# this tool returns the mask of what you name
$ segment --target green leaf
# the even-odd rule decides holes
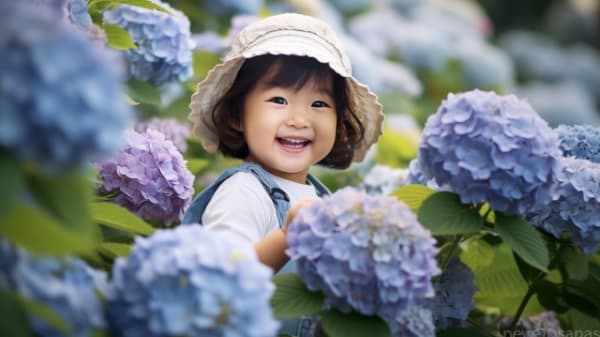
[[[123,5],[129,5],[150,9],[161,11],[171,15],[173,14],[165,7],[158,5],[157,3],[150,0],[112,0],[113,3]]]
[[[318,313],[322,309],[324,302],[324,298],[322,293],[309,291],[300,278],[299,274],[291,273],[284,273],[273,276],[273,281],[276,287],[275,292],[271,300],[271,304],[274,312],[274,316],[278,318],[287,318]]]
[[[431,230],[433,235],[447,235],[476,233],[483,227],[483,220],[479,215],[477,210],[467,205],[461,203],[458,195],[448,192],[437,192],[425,199],[418,211],[418,219],[424,226]]]
[[[150,84],[143,81],[133,79],[128,81],[127,88],[127,94],[134,100],[138,102],[144,103],[157,106],[161,104],[161,99],[159,90],[155,87]]]
[[[26,249],[36,253],[53,254],[67,254],[90,253],[93,247],[92,243],[82,239],[66,229],[59,223],[46,213],[29,205],[17,203],[4,213],[0,215],[0,236],[7,238],[11,242],[21,245]]]
[[[560,316],[561,322],[561,328],[567,332],[582,332],[582,334],[580,335],[585,336],[583,332],[591,332],[587,336],[593,337],[597,337],[592,334],[594,332],[600,331],[600,319],[597,317],[593,317],[585,314],[575,309],[572,309]],[[577,334],[571,334],[571,336],[575,337]],[[563,327],[563,321],[566,324]],[[566,334],[563,336],[567,336]]]
[[[29,323],[25,313],[18,300],[14,295],[0,289],[0,317],[2,317],[2,324],[0,324],[0,336],[21,337],[33,337],[33,334],[29,326]]]
[[[460,258],[462,262],[466,264],[475,272],[491,264],[494,258],[494,249],[490,244],[483,240],[478,237],[472,237],[460,243],[459,246],[461,250]]]
[[[504,241],[526,262],[532,266],[544,272],[548,272],[549,256],[548,250],[544,241],[540,233],[529,223],[515,216],[506,216],[498,213],[496,216],[496,222],[495,227],[497,232]]]
[[[562,291],[559,285],[553,283],[546,280],[542,280],[537,283],[536,284],[535,288],[539,302],[543,305],[546,309],[554,311],[558,313],[562,313],[568,310],[569,306],[562,297]]]
[[[110,24],[104,24],[103,28],[107,38],[107,44],[111,47],[115,49],[120,50],[137,49],[137,47],[130,35],[128,31],[116,25]]]
[[[67,322],[61,315],[50,307],[42,303],[22,297],[19,300],[28,313],[33,315],[37,317],[45,322],[65,336],[71,335],[71,329]]]
[[[559,252],[559,261],[561,266],[563,267],[570,279],[575,280],[584,280],[588,277],[589,273],[589,265],[587,257],[579,251],[573,246],[562,246]]]
[[[395,197],[399,200],[405,203],[415,212],[420,208],[424,200],[431,196],[436,191],[427,187],[423,185],[417,184],[409,184],[411,185],[406,185],[395,190],[395,191],[390,194]]]
[[[387,324],[380,318],[376,316],[367,316],[356,313],[345,314],[336,310],[330,310],[323,313],[321,322],[323,330],[326,332],[328,337],[362,337],[366,336],[373,337],[390,337],[391,333]]]
[[[536,268],[532,267],[531,265],[527,263],[517,254],[513,250],[513,256],[520,272],[523,278],[530,284],[544,273]]]
[[[126,257],[130,254],[131,250],[131,245],[129,244],[109,242],[104,243],[100,244],[99,248],[101,252],[107,254],[112,258],[121,257]]]
[[[2,186],[2,191],[0,194],[0,215],[8,207],[19,196],[25,185],[25,180],[17,159],[1,151],[0,152],[0,186]]]
[[[154,232],[154,228],[143,220],[128,210],[116,204],[107,202],[97,202],[91,204],[91,209],[93,220],[100,224],[130,233],[137,234],[148,235]]]
[[[60,221],[68,230],[79,235],[84,239],[89,240],[95,240],[99,238],[99,234],[98,227],[92,223],[90,214],[89,205],[93,198],[93,189],[88,179],[82,171],[73,171],[68,173],[52,177],[44,177],[33,175],[29,176],[29,184],[30,190],[35,198],[39,201],[41,206]]]
[[[209,71],[216,65],[220,62],[220,58],[218,54],[212,52],[204,51],[195,51],[193,54],[193,63],[194,77],[205,78]]]
[[[209,163],[207,159],[194,158],[192,159],[188,159],[187,162],[187,166],[191,173],[195,175],[208,166]]]

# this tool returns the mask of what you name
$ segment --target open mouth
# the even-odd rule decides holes
[[[278,137],[277,139],[278,143],[287,148],[294,149],[300,149],[306,146],[311,143],[311,141],[306,139],[294,138],[286,138]]]

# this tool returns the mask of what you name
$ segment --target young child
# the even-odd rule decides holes
[[[199,137],[208,153],[219,151],[225,155],[245,160],[243,164],[227,171],[197,197],[188,208],[182,224],[200,223],[211,230],[224,231],[243,238],[254,245],[260,260],[277,271],[287,262],[285,228],[299,207],[328,192],[320,182],[308,173],[311,166],[317,164],[340,169],[346,168],[354,161],[361,161],[369,147],[375,142],[381,133],[383,115],[376,96],[351,76],[350,62],[334,32],[326,23],[314,18],[298,14],[282,14],[263,19],[248,26],[239,33],[223,63],[214,67],[192,97],[190,119],[194,125],[194,134]]]

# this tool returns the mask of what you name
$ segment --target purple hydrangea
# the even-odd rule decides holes
[[[431,278],[440,272],[435,257],[437,250],[430,232],[421,225],[407,206],[394,198],[386,196],[371,196],[362,191],[348,187],[321,199],[302,209],[290,225],[287,233],[288,247],[286,253],[297,263],[299,274],[309,289],[322,291],[326,298],[326,305],[343,311],[354,310],[367,315],[376,314],[387,320],[391,328],[400,323],[396,319],[414,302],[434,295]]]
[[[442,273],[440,278],[433,283],[436,295],[433,299],[429,301],[430,305],[428,307],[432,310],[436,329],[440,330],[455,326],[463,326],[470,312],[474,308],[473,297],[477,289],[474,283],[475,274],[457,258],[454,258]]]
[[[521,318],[517,324],[515,331],[511,331],[511,335],[517,336],[536,337],[557,337],[564,336],[563,332],[560,326],[560,322],[554,312],[550,311],[546,311],[537,315],[524,318]],[[501,328],[508,328],[512,320],[511,318],[506,318],[501,320],[500,325]]]
[[[173,143],[165,138],[164,134],[149,128],[145,133],[139,133],[129,129],[125,134],[126,144],[116,157],[103,161],[97,165],[102,183],[100,194],[119,192],[114,201],[147,220],[162,220],[168,224],[180,219],[193,194],[193,183],[194,177],[187,167],[184,159]]]
[[[169,13],[130,5],[122,5],[104,12],[103,17],[104,23],[116,25],[128,31],[137,48],[127,50],[126,55],[129,62],[131,74],[137,78],[157,86],[170,82],[185,81],[193,75],[192,62],[192,54],[193,44],[190,31],[190,22],[184,13],[172,8],[167,4],[158,0],[150,0],[155,4],[169,11]]]
[[[432,311],[428,308],[417,304],[413,304],[404,311],[398,316],[393,312],[389,313],[390,317],[385,320],[390,321],[395,321],[395,324],[390,325],[391,334],[392,336],[413,337],[435,337],[435,328]],[[388,313],[384,311],[383,316],[385,317]]]
[[[525,102],[512,95],[500,96],[492,92],[476,90],[454,95],[450,94],[442,103],[437,112],[429,117],[424,128],[418,156],[420,165],[425,179],[434,179],[439,186],[447,185],[451,191],[457,193],[464,204],[488,202],[493,210],[513,214],[522,214],[527,210],[547,203],[553,198],[556,181],[556,172],[558,161],[561,156],[556,135],[544,120]]]
[[[594,127],[587,125],[576,125],[572,126],[566,125],[559,125],[556,129],[560,143],[560,148],[564,156],[572,156],[583,159],[589,160],[596,163],[600,163],[600,128]]]
[[[189,124],[185,124],[173,118],[164,118],[154,117],[148,120],[139,122],[135,126],[135,130],[142,133],[148,129],[154,129],[164,134],[167,139],[173,142],[176,147],[181,153],[185,153],[187,149],[187,144],[186,140],[191,134],[191,130]]]
[[[108,286],[105,273],[92,269],[81,260],[70,257],[61,259],[31,255],[22,249],[12,246],[4,240],[0,240],[0,289],[11,291],[25,298],[49,307],[63,319],[70,332],[68,336],[82,337],[91,336],[93,330],[105,328],[105,323],[103,309],[99,295],[105,295]],[[52,337],[61,337],[66,335],[35,315],[29,315],[29,320],[36,335]]]
[[[562,161],[558,176],[559,187],[557,200],[532,210],[526,217],[534,224],[542,228],[558,238],[561,234],[566,233],[571,236],[571,240],[587,254],[593,254],[597,251],[600,240],[600,201],[600,164],[583,159],[572,157],[565,157]]]
[[[21,159],[34,162],[50,173],[85,165],[90,161],[114,152],[120,144],[122,131],[128,126],[132,118],[132,108],[124,101],[122,91],[124,77],[112,51],[91,41],[56,16],[55,10],[45,5],[26,2],[1,2],[0,7],[0,127],[0,148],[16,153]]]
[[[258,260],[252,246],[229,235],[208,231],[199,226],[180,226],[172,230],[158,230],[148,238],[137,237],[131,253],[127,259],[117,258],[113,267],[113,279],[107,296],[109,325],[125,337],[163,337],[170,336],[209,337],[237,336],[260,337],[275,337],[279,325],[273,317],[269,301],[274,289],[271,279],[272,271]]]

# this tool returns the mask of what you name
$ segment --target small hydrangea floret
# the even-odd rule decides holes
[[[560,144],[560,149],[565,157],[572,156],[583,159],[589,160],[596,163],[600,163],[600,128],[587,125],[560,125],[554,130],[557,132]]]
[[[420,144],[418,158],[425,180],[434,179],[439,186],[446,186],[460,197],[462,202],[467,204],[488,202],[493,210],[513,214],[522,214],[533,207],[547,203],[553,198],[555,192],[557,163],[561,156],[556,135],[544,120],[525,102],[512,95],[500,96],[493,92],[475,90],[459,94],[451,94],[442,103],[437,112],[429,117],[423,131],[423,137]]]
[[[173,118],[164,118],[154,117],[147,120],[136,123],[135,130],[142,133],[148,129],[154,129],[164,134],[165,138],[173,142],[176,147],[181,153],[185,153],[187,149],[187,143],[186,139],[191,136],[191,131],[190,126],[179,121]]]
[[[279,324],[273,317],[269,301],[274,289],[271,279],[272,271],[258,260],[252,246],[230,235],[207,231],[197,224],[192,226],[180,226],[172,230],[159,230],[147,238],[137,237],[130,256],[125,259],[120,257],[113,266],[113,280],[107,296],[108,312],[108,321],[112,329],[119,332],[124,337],[160,337],[171,336],[208,337],[238,336],[259,337],[275,337]]]

